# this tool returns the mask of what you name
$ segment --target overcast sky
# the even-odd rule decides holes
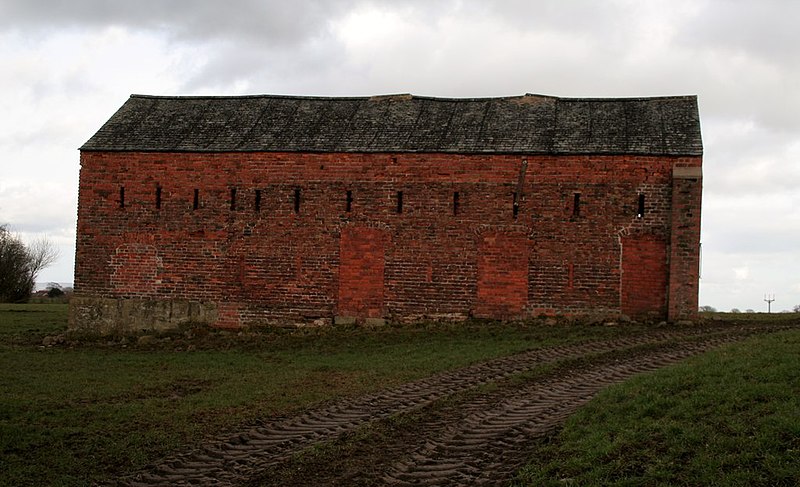
[[[62,249],[59,263],[41,274],[40,281],[72,282],[80,147],[132,93],[173,95],[230,94],[365,95],[399,93],[449,97],[507,96],[534,93],[568,97],[698,95],[704,142],[703,256],[700,303],[726,311],[732,308],[765,310],[764,293],[775,294],[773,309],[789,309],[800,303],[800,31],[800,2],[789,0],[505,0],[244,1],[178,0],[0,0],[0,224],[7,223],[26,240],[45,235]]]

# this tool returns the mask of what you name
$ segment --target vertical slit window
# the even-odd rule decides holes
[[[119,191],[119,208],[125,208],[125,190],[124,186],[120,186]]]
[[[347,190],[346,193],[346,212],[351,212],[352,208],[353,197],[352,194],[352,190]]]
[[[568,289],[573,289],[574,287],[574,265],[571,261],[568,265]]]
[[[159,186],[157,186],[155,192],[155,205],[156,209],[161,209],[162,197],[162,188]]]
[[[403,212],[403,191],[397,191],[397,196],[396,194],[397,199],[397,203],[396,212],[399,214]]]
[[[199,189],[194,189],[193,194],[193,201],[192,206],[193,210],[197,210],[199,207]]]
[[[518,196],[517,192],[513,192],[513,202],[512,209],[513,219],[517,219],[519,212],[519,207]]]
[[[454,192],[453,195],[453,215],[456,216],[459,214],[460,208],[460,196],[459,192]]]
[[[260,211],[261,209],[261,204],[262,192],[260,189],[256,189],[255,192],[255,197],[254,208],[256,212]]]
[[[638,201],[637,218],[643,218],[645,211],[645,196],[642,192],[638,196]]]
[[[237,189],[234,187],[230,189],[230,210],[236,210],[236,195]]]
[[[574,193],[573,204],[573,211],[572,213],[573,217],[579,217],[580,215],[580,202],[581,204],[580,197],[580,193]]]
[[[301,195],[301,190],[297,187],[294,191],[294,211],[295,213],[299,213],[301,200],[300,201]]]

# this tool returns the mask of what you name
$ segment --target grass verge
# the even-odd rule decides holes
[[[793,485],[800,485],[800,331],[791,331],[759,337],[709,353],[657,372],[636,378],[608,389],[570,418],[560,433],[539,444],[532,453],[532,460],[519,474],[516,485]]]
[[[160,459],[184,445],[198,442],[208,435],[271,416],[286,415],[341,396],[357,395],[479,361],[528,349],[611,337],[632,332],[631,327],[545,327],[522,324],[470,323],[454,325],[427,325],[369,330],[354,328],[335,328],[288,332],[278,330],[243,333],[197,331],[193,334],[159,338],[140,346],[134,341],[97,342],[49,347],[40,346],[43,338],[65,332],[67,305],[40,304],[0,306],[0,485],[83,485],[105,481]]]

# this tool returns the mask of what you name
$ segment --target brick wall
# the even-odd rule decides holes
[[[530,244],[526,233],[490,230],[481,233],[478,238],[476,298],[473,313],[478,317],[501,318],[512,318],[524,314],[528,296],[529,250]]]
[[[655,318],[663,317],[666,313],[669,273],[668,275],[667,244],[663,237],[645,234],[644,235],[626,236],[622,238],[622,282],[621,309],[623,313],[633,316],[645,316],[649,315]]]
[[[341,231],[339,259],[339,268],[337,314],[343,316],[374,318],[381,318],[384,314],[385,274],[385,250],[388,237],[387,232],[381,229],[357,227],[344,227]]]
[[[695,238],[699,241],[699,182],[673,184],[673,167],[699,167],[701,159],[628,156],[530,156],[520,185],[522,157],[510,155],[402,154],[175,153],[82,152],[75,285],[80,304],[73,312],[72,327],[92,327],[92,317],[118,302],[140,298],[157,303],[201,303],[204,319],[219,326],[322,320],[344,315],[398,319],[463,318],[472,315],[508,318],[540,314],[601,312],[664,315],[667,298],[670,312],[696,299]],[[642,288],[643,276],[626,278],[625,273],[635,274],[636,261],[660,272],[668,266],[668,287],[660,276]],[[670,226],[675,218],[686,220],[680,236]],[[644,213],[639,215],[639,195],[644,194]],[[151,327],[147,319],[141,319],[133,327]]]
[[[698,307],[701,209],[702,191],[702,174],[700,165],[677,164],[673,170],[671,234],[670,275],[674,276],[669,283],[669,303],[668,318],[672,320],[693,319],[697,317]]]

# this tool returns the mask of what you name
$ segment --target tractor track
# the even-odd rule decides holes
[[[467,417],[446,427],[437,438],[430,438],[424,445],[394,464],[384,476],[381,482],[387,485],[504,485],[512,479],[516,470],[524,463],[527,445],[534,439],[544,436],[563,423],[566,418],[607,386],[622,382],[636,374],[661,368],[739,338],[740,337],[721,337],[633,352],[629,357],[609,360],[600,360],[587,366],[578,367],[559,377],[531,382],[513,391],[503,390],[504,397],[490,408],[479,407]]]
[[[501,485],[507,482],[525,458],[526,444],[557,428],[566,417],[588,401],[603,388],[639,373],[657,369],[711,349],[759,333],[778,331],[793,326],[713,326],[656,331],[630,337],[534,350],[443,373],[364,396],[339,401],[295,416],[255,426],[236,433],[209,438],[203,445],[169,458],[140,472],[119,479],[114,485],[138,487],[158,485],[239,485],[291,460],[295,455],[313,445],[334,440],[371,422],[422,408],[436,401],[472,390],[484,384],[496,383],[546,364],[586,358],[589,363],[575,366],[548,378],[530,381],[514,387],[502,387],[494,394],[478,395],[461,406],[463,414],[458,420],[430,425],[429,434],[410,448],[383,472],[376,483],[398,485]]]

